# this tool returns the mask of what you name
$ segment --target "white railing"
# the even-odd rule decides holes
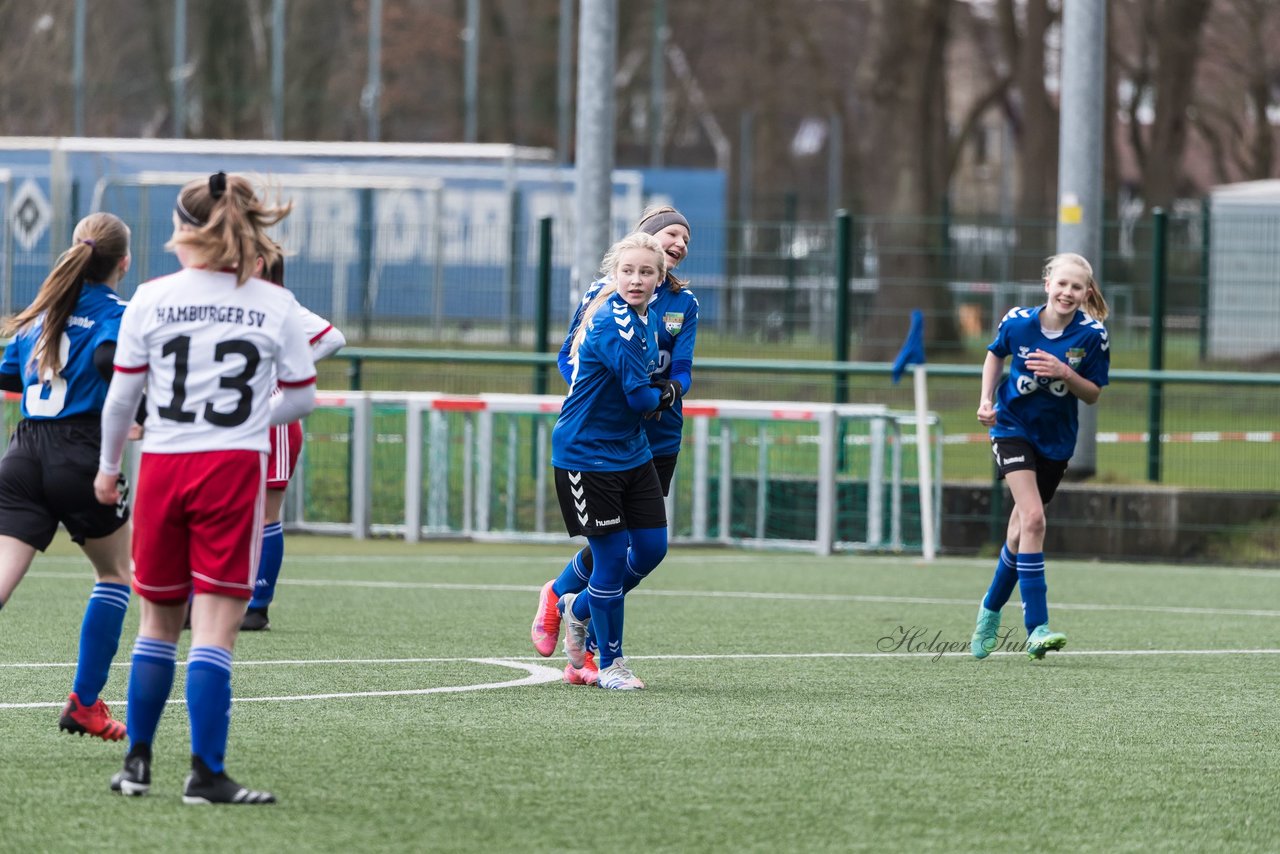
[[[319,409],[307,420],[307,440],[287,505],[286,525],[290,530],[345,533],[357,538],[391,534],[414,542],[426,537],[458,537],[502,541],[557,541],[564,538],[550,465],[550,436],[563,398],[556,396],[492,394],[462,396],[431,393],[319,392]],[[810,550],[821,554],[853,550],[920,551],[920,517],[904,510],[904,495],[919,485],[903,476],[918,467],[904,465],[904,453],[915,454],[915,415],[878,405],[691,400],[685,402],[685,440],[667,504],[673,543]],[[943,442],[937,416],[928,414],[933,501],[927,503],[938,524]]]

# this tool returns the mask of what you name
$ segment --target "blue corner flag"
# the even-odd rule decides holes
[[[903,345],[893,364],[892,377],[893,383],[897,384],[900,380],[903,372],[910,364],[925,364],[924,331],[924,318],[921,310],[912,310],[910,328]]]

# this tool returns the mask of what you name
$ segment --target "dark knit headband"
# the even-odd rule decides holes
[[[671,225],[682,225],[687,231],[691,231],[688,221],[680,213],[673,211],[664,211],[651,216],[641,222],[638,229],[651,235],[655,235]]]

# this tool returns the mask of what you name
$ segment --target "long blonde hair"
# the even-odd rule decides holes
[[[1086,272],[1087,288],[1085,301],[1086,311],[1093,319],[1100,322],[1105,320],[1109,313],[1109,308],[1101,292],[1090,263],[1082,256],[1076,253],[1059,253],[1048,258],[1041,277],[1048,283],[1054,272],[1058,267],[1068,265],[1077,265]]]
[[[4,320],[0,332],[7,336],[27,327],[43,315],[43,324],[32,352],[36,359],[37,375],[42,378],[55,375],[62,367],[60,356],[61,337],[78,301],[85,282],[107,282],[113,277],[121,262],[129,254],[130,230],[121,219],[110,213],[100,212],[88,215],[78,223],[73,232],[73,244],[61,255],[40,287],[35,299],[26,309]]]
[[[666,273],[666,257],[657,238],[647,233],[638,231],[627,235],[612,245],[603,257],[599,274],[603,282],[600,289],[583,309],[579,324],[574,333],[570,348],[570,359],[575,358],[595,316],[601,307],[617,289],[615,270],[623,253],[632,249],[647,249],[654,253],[660,282]]]
[[[179,245],[188,246],[201,263],[211,268],[230,268],[236,271],[238,284],[242,284],[253,275],[257,260],[260,256],[268,267],[281,256],[281,247],[266,233],[266,229],[284,219],[292,209],[292,201],[279,205],[269,204],[259,197],[247,178],[218,172],[206,179],[195,179],[182,188],[176,200],[175,213],[183,225],[164,246],[171,250]]]

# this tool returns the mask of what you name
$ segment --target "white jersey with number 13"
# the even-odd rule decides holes
[[[146,426],[141,450],[146,453],[188,453],[219,450],[269,450],[269,398],[274,385],[299,386],[315,382],[315,369],[310,344],[294,297],[287,289],[254,277],[237,286],[234,273],[188,268],[139,286],[122,318],[114,369],[123,373],[148,372]]]

